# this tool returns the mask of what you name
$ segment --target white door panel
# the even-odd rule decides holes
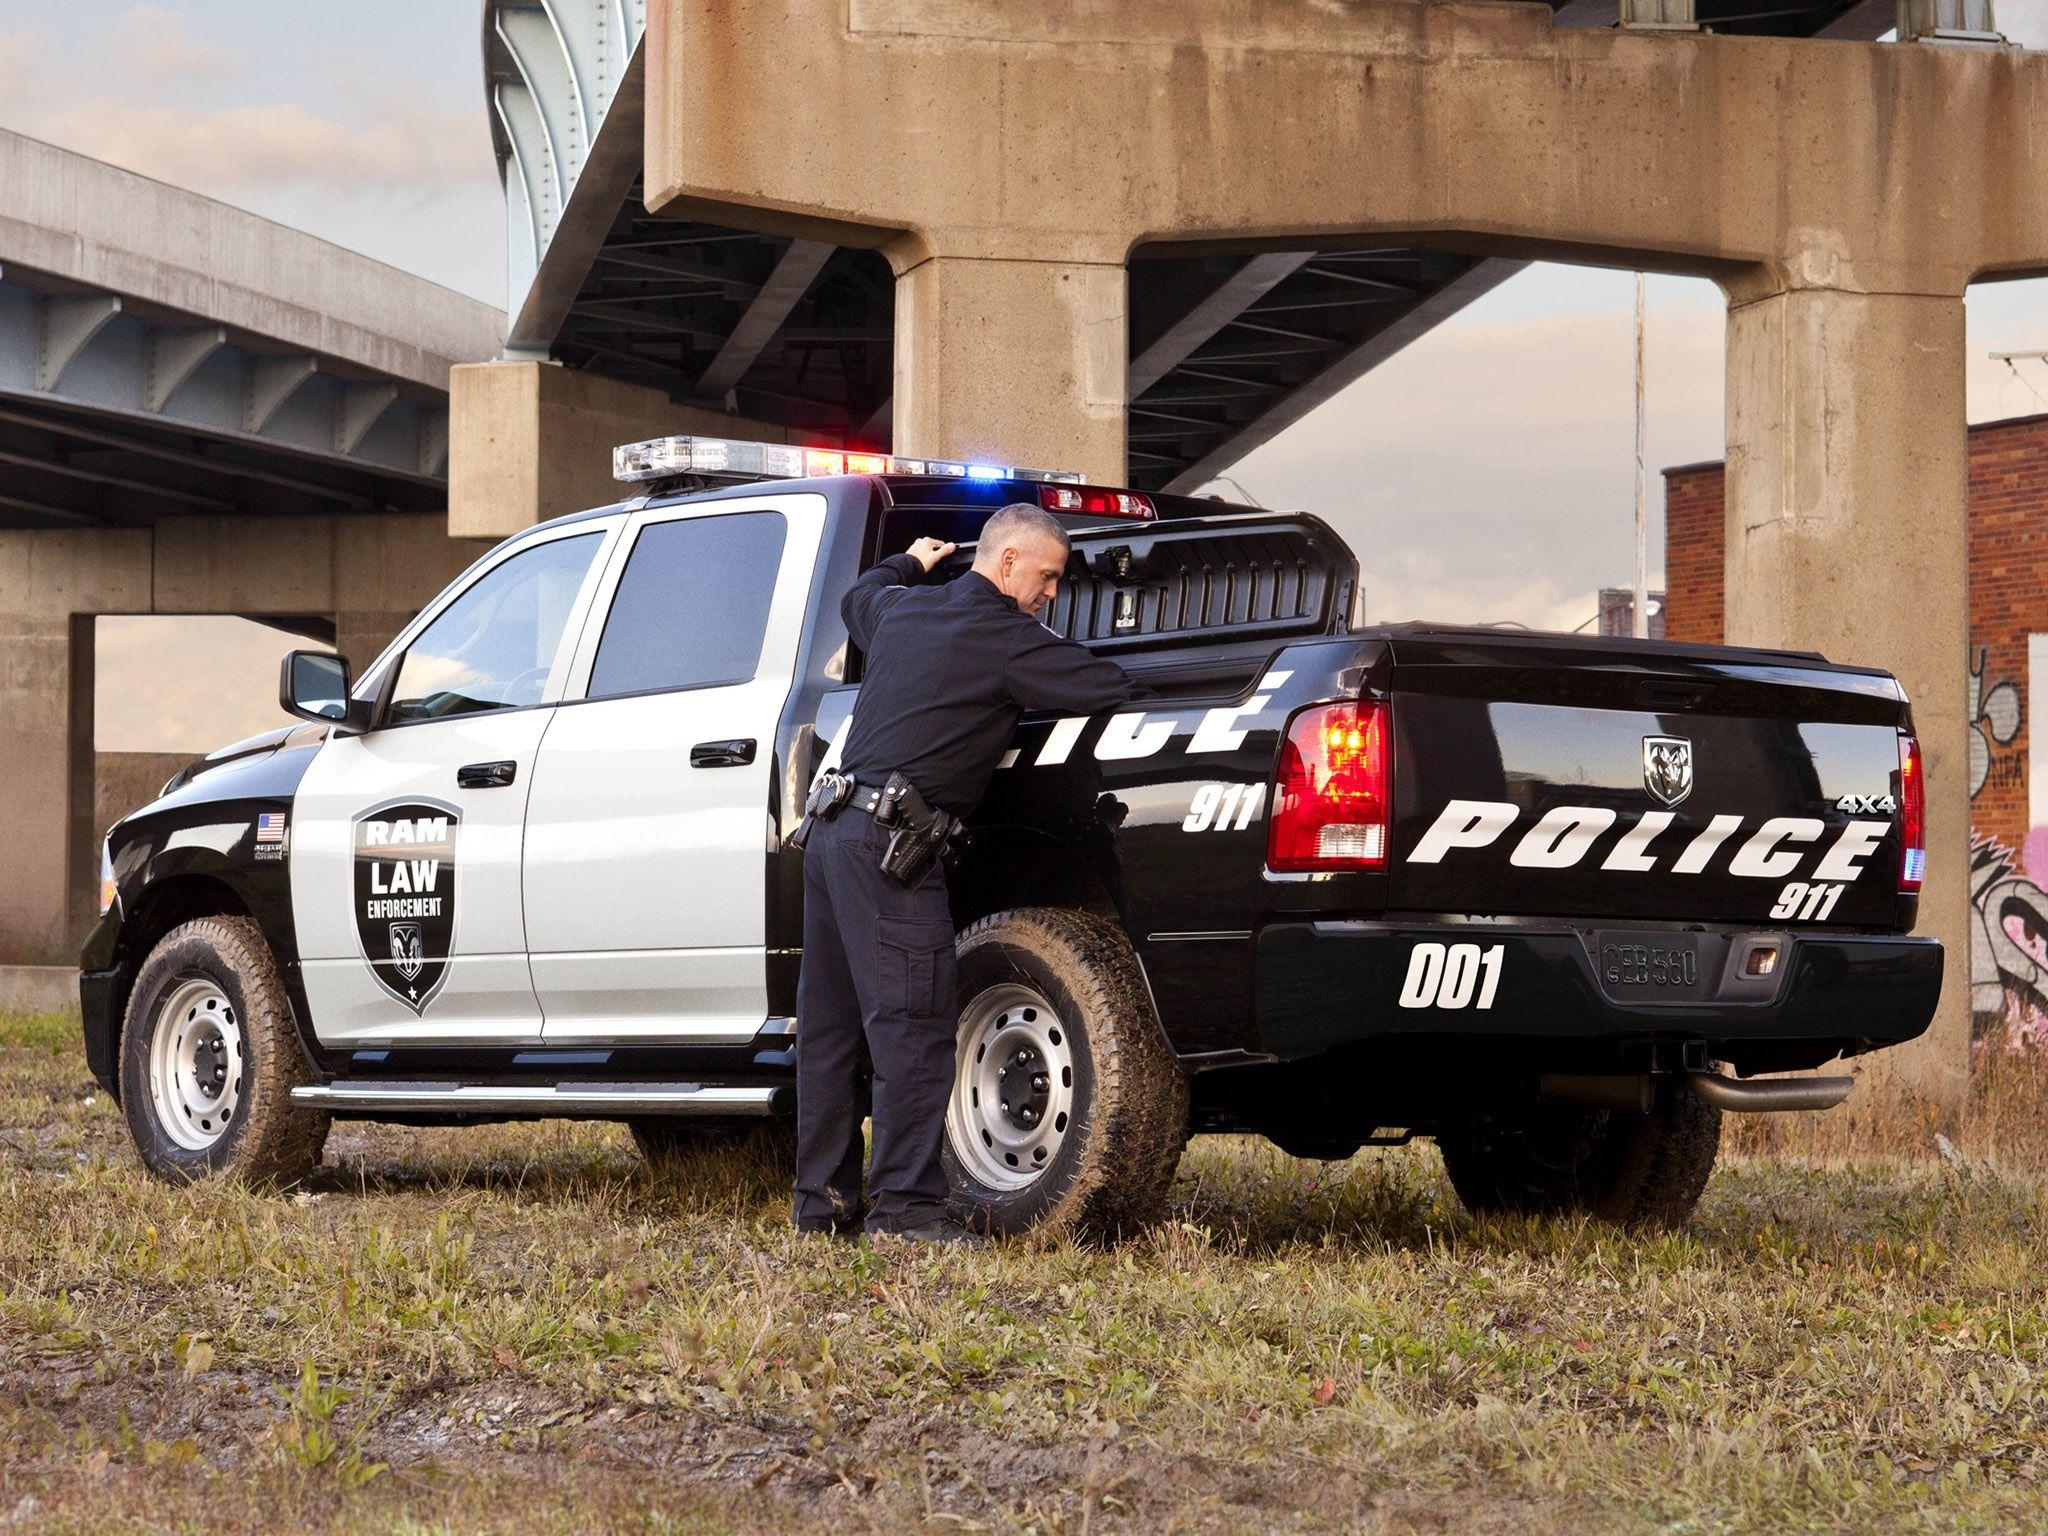
[[[826,508],[822,496],[801,494],[648,511],[622,535],[626,547],[597,596],[565,697],[539,756],[527,818],[525,897],[532,968],[549,1044],[616,1039],[679,1041],[750,1039],[766,1018],[765,867],[773,833],[769,813],[777,721],[788,695]],[[630,615],[632,602],[614,602],[651,527],[683,541],[695,536],[672,525],[717,522],[730,532],[744,516],[766,512],[781,517],[782,542],[763,619],[757,605],[743,641],[762,636],[749,678],[611,697],[581,697],[613,683],[600,659],[609,616]],[[692,766],[692,747],[722,741],[753,741],[754,760],[737,766]],[[684,582],[661,617],[687,650],[691,604],[709,602]],[[706,642],[714,649],[736,638],[728,625]],[[721,585],[744,586],[743,573],[731,572]],[[666,664],[654,647],[653,676]]]
[[[477,562],[411,625],[357,689],[363,698],[385,696],[384,717],[367,735],[330,735],[302,780],[291,811],[290,854],[293,916],[314,1032],[324,1044],[363,1047],[424,1042],[533,1043],[541,1036],[541,1015],[528,964],[522,885],[523,832],[534,767],[623,516],[542,530]],[[509,782],[463,787],[464,767],[508,764]]]
[[[423,1040],[530,1042],[540,1036],[540,1015],[527,962],[520,887],[522,829],[528,786],[524,781],[552,710],[539,708],[485,714],[329,739],[307,772],[294,802],[291,833],[292,899],[306,990],[317,1036],[323,1043],[356,1045]],[[372,891],[371,901],[439,898],[452,920],[445,975],[418,1008],[391,992],[376,969],[390,958],[378,924],[411,918],[405,907],[366,913],[357,895],[358,821],[376,807],[446,806],[452,818],[449,854],[413,892]],[[460,765],[507,760],[521,765],[511,786],[464,790],[455,783]],[[389,886],[393,864],[384,864],[378,886]]]
[[[765,961],[760,943],[727,949],[691,947],[686,966],[672,950],[585,951],[532,956],[533,985],[544,1005],[552,998],[556,1009],[546,1015],[545,1035],[549,1044],[586,1042],[607,1037],[624,1023],[631,1038],[702,1042],[751,1041],[764,1023]],[[609,1023],[570,1011],[581,999],[587,1007],[599,997]]]

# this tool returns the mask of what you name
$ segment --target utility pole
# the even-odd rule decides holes
[[[1647,538],[1647,488],[1645,434],[1645,276],[1639,271],[1635,276],[1635,417],[1634,426],[1635,468],[1635,571],[1633,603],[1633,634],[1640,639],[1648,637]]]

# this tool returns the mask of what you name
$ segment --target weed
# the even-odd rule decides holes
[[[364,1461],[361,1451],[368,1424],[338,1431],[335,1416],[354,1394],[333,1384],[323,1385],[311,1361],[302,1367],[297,1390],[290,1401],[290,1415],[274,1432],[279,1455],[285,1462],[324,1473],[344,1489],[358,1487],[386,1470],[384,1464]]]

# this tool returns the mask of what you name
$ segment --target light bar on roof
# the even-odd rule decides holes
[[[1039,487],[1038,494],[1041,507],[1049,512],[1141,520],[1156,518],[1156,507],[1151,498],[1140,493],[1096,487],[1046,484]]]
[[[801,478],[856,474],[888,474],[947,477],[987,481],[1011,480],[1053,484],[1079,483],[1079,473],[737,440],[690,435],[663,437],[619,446],[614,449],[614,479],[630,483],[688,476],[737,481],[777,478]]]

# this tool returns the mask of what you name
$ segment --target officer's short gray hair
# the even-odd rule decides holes
[[[1071,541],[1066,531],[1055,518],[1037,506],[1023,502],[1013,502],[998,509],[982,528],[976,548],[992,555],[1004,548],[1014,546],[1033,537],[1042,537],[1055,543],[1063,550],[1071,549]]]

